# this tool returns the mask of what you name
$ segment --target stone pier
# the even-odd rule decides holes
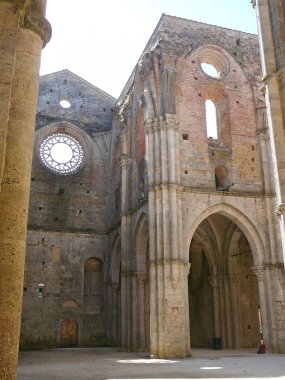
[[[0,208],[1,212],[0,221],[0,349],[0,379],[5,380],[11,380],[16,378],[22,298],[26,233],[32,157],[38,86],[38,80],[41,52],[43,46],[51,37],[51,26],[44,17],[45,13],[46,0],[20,1],[0,1],[0,92],[1,96],[0,105],[0,175],[1,179]]]

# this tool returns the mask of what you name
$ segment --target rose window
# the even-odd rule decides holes
[[[76,172],[82,162],[83,158],[83,152],[82,148],[80,144],[76,139],[69,135],[62,133],[57,133],[49,136],[41,143],[40,148],[40,156],[45,166],[49,169],[56,173],[61,174],[68,174]]]

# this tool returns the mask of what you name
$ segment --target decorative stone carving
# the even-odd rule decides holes
[[[122,155],[122,157],[120,163],[121,167],[124,169],[130,168],[129,167],[131,164],[131,159],[126,155]]]
[[[144,126],[144,130],[147,135],[151,133],[153,133],[153,119],[147,119],[146,121],[145,119]]]

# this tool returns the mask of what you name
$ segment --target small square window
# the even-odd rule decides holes
[[[44,284],[40,283],[38,286],[38,297],[41,298],[43,297],[43,294]]]
[[[189,135],[185,133],[183,134],[182,135],[183,140],[189,140]]]

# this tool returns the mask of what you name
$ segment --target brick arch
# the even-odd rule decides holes
[[[245,73],[243,68],[233,55],[222,46],[211,44],[197,46],[179,58],[178,67],[178,74],[176,90],[177,115],[180,123],[180,128],[188,131],[194,140],[207,141],[205,103],[206,97],[213,101],[218,107],[217,113],[221,112],[219,122],[222,124],[221,139],[229,149],[233,143],[232,138],[241,132],[255,139],[255,111],[254,90],[252,81]],[[222,73],[221,78],[213,78],[204,73],[201,67],[202,60],[214,63],[218,70]],[[245,122],[240,123],[241,117]],[[230,134],[226,133],[230,130]]]
[[[62,308],[70,309],[74,308],[78,308],[78,302],[73,299],[68,299],[64,301],[62,305]]]
[[[97,257],[88,257],[84,262],[84,273],[83,296],[83,303],[86,305],[102,305],[103,297],[103,268],[104,264],[103,260]]]
[[[196,49],[196,53],[198,56],[199,64],[206,63],[213,65],[219,74],[219,76],[221,79],[227,75],[230,69],[230,64],[227,55],[226,51],[220,46],[215,44],[216,45],[210,44],[206,44],[201,46]]]
[[[211,206],[203,211],[196,217],[194,221],[188,230],[185,241],[185,251],[186,253],[185,257],[188,257],[189,253],[189,248],[194,234],[197,229],[202,222],[204,220],[209,216],[216,213],[220,214],[228,218],[239,227],[246,237],[250,245],[252,252],[255,267],[256,266],[261,265],[265,256],[265,247],[257,227],[255,225],[245,214],[236,208],[228,204],[220,203],[215,205]]]

